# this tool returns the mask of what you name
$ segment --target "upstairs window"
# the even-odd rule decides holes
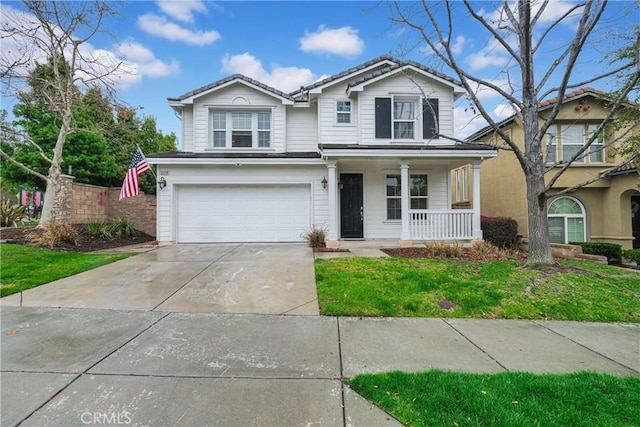
[[[415,101],[407,98],[394,98],[393,107],[393,139],[415,139],[415,134],[414,129],[416,118],[415,112],[416,108]]]
[[[351,119],[351,115],[352,109],[351,101],[336,101],[336,123],[341,124],[348,124],[352,123]]]
[[[413,140],[438,138],[439,108],[439,99],[420,99],[416,97],[404,96],[395,96],[388,98],[375,98],[375,138],[380,139],[403,140]]]
[[[561,125],[551,125],[547,132],[547,162],[553,163],[557,161],[569,161],[574,155],[580,151],[598,129],[599,125],[595,124],[559,124]],[[604,150],[604,134],[601,132],[590,146],[588,150],[575,160],[574,163],[583,164],[587,162],[592,163],[602,163],[605,161]]]
[[[212,111],[210,115],[211,116],[212,138],[212,146],[215,148],[267,148],[271,147],[271,111]]]

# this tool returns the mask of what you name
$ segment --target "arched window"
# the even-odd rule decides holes
[[[575,199],[570,197],[561,197],[556,199],[549,205],[548,212],[548,219],[550,238],[552,243],[585,242],[586,230],[585,211],[581,203]]]

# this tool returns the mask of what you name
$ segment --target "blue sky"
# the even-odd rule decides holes
[[[341,1],[323,2],[301,1],[218,2],[134,1],[113,3],[122,13],[121,19],[107,21],[105,26],[112,36],[100,35],[91,40],[91,47],[128,62],[131,72],[119,78],[118,98],[131,106],[142,107],[139,113],[155,117],[162,132],[180,134],[180,122],[166,103],[166,98],[179,95],[234,73],[241,73],[286,92],[385,54],[415,60],[453,76],[451,72],[440,65],[413,33],[405,27],[390,24],[391,10],[387,3],[363,1]],[[459,1],[455,6],[454,34],[456,52],[463,64],[475,73],[494,82],[507,83],[504,67],[509,65],[504,51],[496,48],[463,11],[463,6]],[[630,14],[631,1],[613,1],[609,6],[593,39],[604,44],[586,46],[585,56],[577,68],[580,80],[593,75],[605,65],[600,59],[611,47],[609,33],[628,30],[640,20],[637,14]],[[541,69],[564,44],[575,28],[575,20],[570,20],[557,28],[539,59]],[[456,108],[456,124],[461,127],[457,136],[463,136],[477,130],[483,123],[468,123],[473,115],[462,100]],[[482,97],[497,118],[506,117],[514,112],[489,90]],[[573,3],[563,0],[555,0],[544,17],[551,19],[567,10]],[[494,12],[493,2],[474,2],[477,11],[488,17]],[[3,15],[8,10],[21,10],[21,3],[4,1],[1,6]],[[3,97],[2,108],[10,108],[11,100]],[[604,84],[592,83],[592,87],[607,90]]]

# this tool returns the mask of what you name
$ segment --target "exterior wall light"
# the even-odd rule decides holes
[[[326,177],[323,177],[323,179],[321,181],[322,188],[325,189],[327,188],[327,181]]]
[[[160,190],[164,189],[166,187],[167,183],[164,177],[161,177],[158,182],[158,183]]]

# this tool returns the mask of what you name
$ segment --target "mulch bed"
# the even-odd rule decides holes
[[[151,243],[156,241],[155,237],[139,232],[136,237],[119,237],[114,235],[112,240],[100,239],[90,235],[85,230],[83,224],[72,225],[77,234],[77,241],[78,245],[68,244],[67,243],[57,246],[51,249],[72,252],[90,252],[121,247],[143,243]],[[12,243],[36,247],[45,247],[34,242],[34,239],[44,231],[35,227],[11,227],[0,230],[0,239]]]
[[[322,253],[341,252],[350,252],[350,250],[349,249],[341,248],[334,248],[318,247],[314,247],[312,252],[318,253]]]
[[[422,247],[409,247],[405,248],[381,248],[382,251],[392,257],[411,258],[434,258],[426,248]],[[490,255],[484,258],[480,257],[477,252],[469,248],[463,248],[462,251],[463,255],[460,259],[472,261],[491,260],[499,260],[499,255]],[[511,252],[509,256],[520,261],[527,261],[527,254],[523,252]]]

